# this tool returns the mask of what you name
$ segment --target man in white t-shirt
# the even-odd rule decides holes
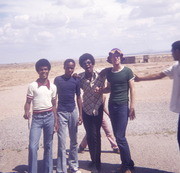
[[[41,134],[42,129],[43,129],[44,145],[44,151],[43,168],[41,172],[46,173],[53,173],[52,146],[53,136],[54,126],[57,131],[58,125],[57,126],[56,104],[56,94],[57,90],[55,85],[48,80],[48,77],[51,66],[48,60],[44,59],[39,59],[41,60],[37,61],[35,66],[36,68],[37,73],[39,74],[39,78],[35,81],[30,84],[28,88],[26,101],[24,107],[24,118],[29,120],[31,115],[30,114],[31,102],[33,111],[32,116],[32,120],[29,138],[29,173],[36,173],[38,172],[37,163],[37,151],[39,147],[39,142]]]
[[[158,73],[146,76],[141,77],[137,76],[136,75],[135,81],[141,81],[150,80],[161,79],[167,76],[169,76],[172,80],[173,78],[173,85],[171,99],[170,106],[170,110],[174,112],[179,114],[178,131],[177,135],[179,146],[180,149],[180,40],[175,42],[172,45],[172,55],[175,61],[177,61],[175,64],[163,71]]]

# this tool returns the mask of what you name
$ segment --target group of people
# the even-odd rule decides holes
[[[27,97],[24,108],[24,118],[29,120],[31,116],[30,114],[31,104],[33,109],[31,126],[29,138],[29,173],[37,173],[37,152],[42,129],[43,129],[44,141],[44,146],[43,173],[53,173],[52,147],[54,131],[57,131],[58,137],[58,151],[56,173],[80,173],[78,162],[78,144],[77,139],[78,125],[84,124],[86,134],[86,138],[89,150],[91,161],[89,165],[92,173],[97,173],[101,172],[101,137],[100,130],[103,122],[104,100],[103,93],[110,93],[108,105],[109,115],[117,145],[115,143],[114,147],[117,148],[121,159],[121,173],[130,173],[134,172],[134,163],[131,157],[130,150],[126,137],[126,130],[128,122],[128,117],[131,120],[135,119],[134,79],[137,81],[159,79],[169,75],[174,80],[171,104],[171,110],[180,114],[180,56],[180,41],[177,41],[172,44],[172,54],[175,60],[179,62],[161,73],[140,77],[133,74],[132,70],[123,64],[124,59],[123,54],[120,49],[115,48],[110,51],[107,61],[112,64],[112,68],[106,68],[99,72],[94,69],[95,61],[94,57],[88,53],[83,54],[79,59],[79,64],[84,70],[84,72],[77,75],[73,75],[75,67],[75,61],[72,59],[66,59],[64,63],[64,74],[55,78],[53,84],[49,81],[48,76],[51,69],[51,65],[47,59],[41,59],[37,61],[35,66],[39,77],[36,81],[31,83],[28,88]],[[70,148],[68,160],[66,158],[66,133],[68,127],[70,142]],[[179,118],[178,131],[178,141],[180,146],[180,120]],[[83,92],[81,100],[81,88]],[[58,98],[58,104],[56,104],[56,98]],[[104,84],[107,79],[107,85]],[[76,104],[77,103],[78,110],[77,111]],[[69,167],[67,169],[67,162]]]

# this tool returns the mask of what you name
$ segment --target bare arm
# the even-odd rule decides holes
[[[158,73],[145,76],[140,77],[136,75],[135,77],[135,81],[138,81],[136,82],[140,81],[153,80],[161,79],[167,76],[162,72]]]
[[[52,102],[52,107],[53,105],[52,110],[54,114],[56,120],[57,118],[57,112],[56,105],[57,99],[54,99],[50,102]]]
[[[110,83],[108,82],[107,81],[107,86],[106,87],[102,89],[102,93],[110,93],[111,89]]]
[[[82,123],[82,101],[81,96],[77,96],[77,102],[79,113],[79,123],[77,124],[81,125]]]
[[[113,68],[111,67],[107,68],[105,68],[100,71],[99,75],[102,77],[106,76],[107,72]]]
[[[135,106],[135,91],[134,84],[134,80],[130,80],[129,82],[130,92],[130,110],[129,114],[130,120],[136,119],[135,118],[135,108],[134,110]]]
[[[54,120],[55,118],[54,124],[55,132],[57,132],[59,128],[59,124],[57,112],[57,99],[52,99],[51,103],[52,101],[52,107],[53,105],[52,109],[54,116]]]
[[[24,107],[24,116],[22,116],[26,119],[30,119],[31,113],[30,115],[30,111],[31,103],[32,99],[28,98],[27,97]]]

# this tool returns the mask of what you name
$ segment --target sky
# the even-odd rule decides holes
[[[130,54],[170,51],[171,49],[171,44],[175,41],[180,40],[180,0],[93,0],[0,0],[0,64],[30,62],[35,62],[41,58],[45,58],[51,61],[59,61],[68,58],[78,59],[83,53],[89,53],[96,57],[104,57],[108,56],[108,52],[113,48],[118,48],[122,50],[125,55]]]

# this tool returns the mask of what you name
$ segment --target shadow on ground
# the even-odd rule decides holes
[[[118,164],[112,164],[106,163],[102,163],[102,168],[101,173],[121,173],[120,170],[120,165]],[[135,167],[135,173],[174,173],[172,172],[168,172],[164,170],[160,170],[149,168],[139,167]],[[82,173],[83,173],[83,170],[87,172],[87,171],[90,172],[89,166],[88,166],[90,162],[91,161],[79,160],[79,166],[81,170]],[[19,173],[27,173],[28,170],[28,166],[26,165],[19,165],[17,166],[12,170]],[[43,173],[42,170],[43,162],[44,161],[40,160],[38,162],[38,173]],[[56,159],[54,159],[53,162],[53,170],[56,170]],[[0,172],[0,173],[4,173],[5,172]]]
[[[112,164],[106,163],[102,163],[102,168],[101,173],[121,173],[120,170],[120,165],[118,164]],[[174,172],[169,172],[164,170],[160,170],[149,168],[139,167],[135,167],[134,173],[172,173]],[[79,163],[80,169],[81,167],[82,173],[83,173],[83,170],[87,170],[87,171],[89,170],[90,171],[88,167],[88,166],[90,162],[88,161],[84,161],[80,160]]]

